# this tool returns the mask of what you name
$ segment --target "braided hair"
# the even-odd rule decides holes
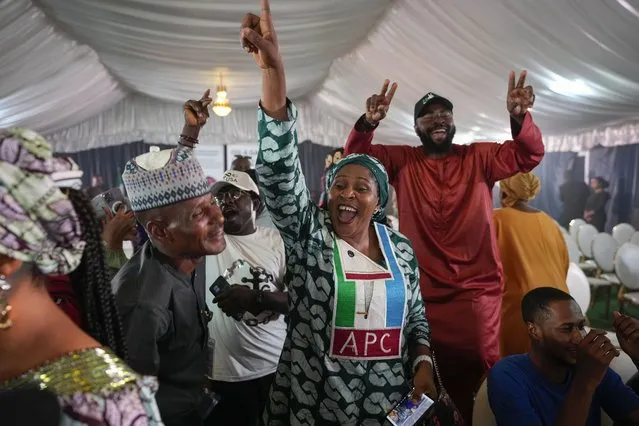
[[[65,192],[71,201],[79,219],[82,232],[86,245],[79,267],[69,275],[74,292],[78,295],[81,311],[84,331],[104,346],[109,347],[117,356],[126,361],[127,353],[124,330],[117,309],[106,267],[106,255],[101,236],[102,225],[97,218],[88,197],[81,191],[67,188]]]

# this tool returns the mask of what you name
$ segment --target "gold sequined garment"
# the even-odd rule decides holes
[[[135,372],[109,350],[105,348],[92,348],[70,353],[50,361],[19,376],[0,384],[0,390],[12,389],[30,386],[35,386],[43,390],[47,389],[59,396],[70,396],[78,392],[104,395],[118,391],[131,383],[136,381],[139,377]]]

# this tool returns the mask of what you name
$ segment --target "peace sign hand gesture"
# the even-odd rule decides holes
[[[260,16],[249,13],[244,16],[241,29],[240,37],[242,46],[245,51],[252,54],[258,66],[263,70],[281,67],[281,60],[277,38],[273,24],[271,14],[269,0],[260,0],[261,10]]]
[[[386,116],[398,85],[394,82],[388,92],[388,89],[390,84],[390,80],[386,79],[379,94],[374,94],[366,100],[366,119],[370,124],[376,123],[384,119]]]
[[[189,100],[185,102],[183,106],[185,125],[187,126],[200,128],[205,125],[209,117],[208,106],[212,103],[212,99],[210,96],[210,89],[207,89],[199,100]]]
[[[523,70],[520,74],[517,84],[515,85],[515,71],[510,71],[509,76],[509,80],[507,96],[507,109],[512,117],[519,122],[522,123],[526,113],[529,109],[533,107],[535,97],[532,86],[529,85],[524,87],[527,71]]]

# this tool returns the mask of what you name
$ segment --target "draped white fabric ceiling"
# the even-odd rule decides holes
[[[448,97],[454,104],[459,141],[506,138],[508,123],[504,103],[508,70],[526,68],[537,95],[534,114],[552,150],[584,150],[597,144],[610,145],[639,142],[639,0],[395,0],[270,0],[287,70],[289,94],[300,103],[302,137],[326,144],[341,146],[353,121],[361,114],[365,98],[380,88],[384,78],[394,79],[400,84],[390,115],[378,132],[377,141],[394,143],[417,143],[412,127],[413,104],[428,90]],[[222,75],[234,109],[229,117],[214,119],[202,137],[203,143],[245,143],[255,141],[255,104],[260,95],[261,77],[251,58],[239,47],[238,30],[241,17],[247,11],[260,12],[257,0],[0,0],[0,126],[24,125],[48,134],[60,151],[72,151],[142,139],[157,143],[174,141],[181,128],[180,102],[218,84]]]

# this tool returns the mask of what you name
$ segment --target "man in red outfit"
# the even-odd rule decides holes
[[[507,102],[513,139],[503,143],[478,143],[459,145],[452,143],[455,132],[452,102],[433,93],[428,93],[416,104],[414,114],[416,132],[423,145],[418,147],[393,145],[371,145],[374,131],[386,114],[396,88],[395,83],[388,92],[389,80],[385,81],[382,92],[366,100],[367,113],[357,121],[345,147],[346,154],[365,153],[376,157],[384,164],[397,193],[400,229],[412,242],[419,261],[422,293],[427,306],[427,315],[432,332],[432,343],[446,388],[469,424],[472,417],[473,396],[487,371],[499,358],[498,337],[503,281],[492,221],[492,190],[494,183],[520,172],[528,172],[538,165],[545,153],[540,131],[527,110],[533,106],[534,96],[532,86],[524,87],[526,74],[523,70],[516,85],[514,72],[510,72]]]

